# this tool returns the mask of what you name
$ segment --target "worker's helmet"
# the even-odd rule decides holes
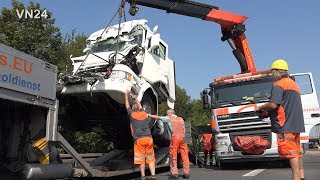
[[[271,67],[271,71],[273,69],[283,70],[288,71],[288,65],[286,61],[282,59],[277,59],[279,60],[275,60],[272,64]]]

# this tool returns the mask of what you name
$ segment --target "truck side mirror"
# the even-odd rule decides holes
[[[209,109],[210,108],[209,99],[208,91],[205,89],[201,94],[203,105],[203,109]]]
[[[153,29],[153,33],[154,35],[158,33],[158,26],[155,26]]]
[[[87,47],[83,50],[83,53],[85,53],[91,49]]]
[[[160,34],[156,34],[152,36],[150,40],[151,41],[150,44],[148,51],[150,51],[160,44]]]

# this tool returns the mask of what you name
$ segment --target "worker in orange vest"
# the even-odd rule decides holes
[[[145,174],[145,164],[148,164],[151,175],[151,179],[156,179],[155,174],[155,163],[154,146],[150,128],[149,129],[149,125],[148,116],[146,112],[142,107],[140,101],[134,96],[129,93],[129,91],[126,91],[125,98],[125,104],[128,114],[130,117],[130,126],[132,134],[134,141],[134,163],[140,166],[141,179],[143,180],[146,179]],[[129,94],[135,102],[131,110],[129,102]]]
[[[155,115],[149,115],[149,117],[156,119],[160,119],[164,122],[171,122],[172,134],[170,146],[170,167],[171,175],[168,179],[179,179],[178,175],[177,160],[177,154],[179,150],[180,152],[183,163],[183,178],[185,179],[189,179],[190,173],[190,167],[188,153],[188,148],[187,144],[184,140],[185,136],[185,129],[184,120],[180,117],[176,116],[174,111],[173,109],[169,109],[166,113],[167,116],[162,116],[162,117]]]
[[[270,113],[271,125],[271,131],[277,134],[277,141],[279,157],[289,159],[290,164],[294,180],[304,180],[304,171],[301,148],[300,143],[300,133],[305,132],[305,126],[303,114],[303,109],[301,99],[301,91],[298,85],[294,80],[290,78],[288,71],[288,65],[286,61],[282,59],[278,59],[272,63],[270,70],[275,80],[269,102],[255,108],[256,112],[266,111]]]
[[[213,156],[214,146],[213,141],[212,134],[203,134],[203,135],[200,140],[200,142],[203,142],[204,148],[204,164],[206,167],[207,163],[207,157],[209,153],[209,162],[210,166],[212,166],[213,160]]]

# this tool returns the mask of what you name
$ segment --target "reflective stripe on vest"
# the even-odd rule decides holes
[[[300,144],[300,142],[298,142],[294,139],[296,138],[291,137],[287,137],[289,136],[284,134],[285,133],[278,133],[277,135],[279,140],[283,140],[293,142],[297,144]]]
[[[183,134],[184,136],[185,132],[185,127],[183,119],[180,117],[175,117],[171,116],[170,119],[171,124],[172,128],[173,135],[176,134]]]
[[[203,136],[203,140],[204,144],[211,144],[211,142],[212,134],[204,134]]]

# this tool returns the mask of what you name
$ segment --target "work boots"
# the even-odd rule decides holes
[[[189,179],[190,177],[190,175],[188,174],[184,174],[183,177],[183,179]]]
[[[178,175],[170,175],[168,179],[179,179]]]

